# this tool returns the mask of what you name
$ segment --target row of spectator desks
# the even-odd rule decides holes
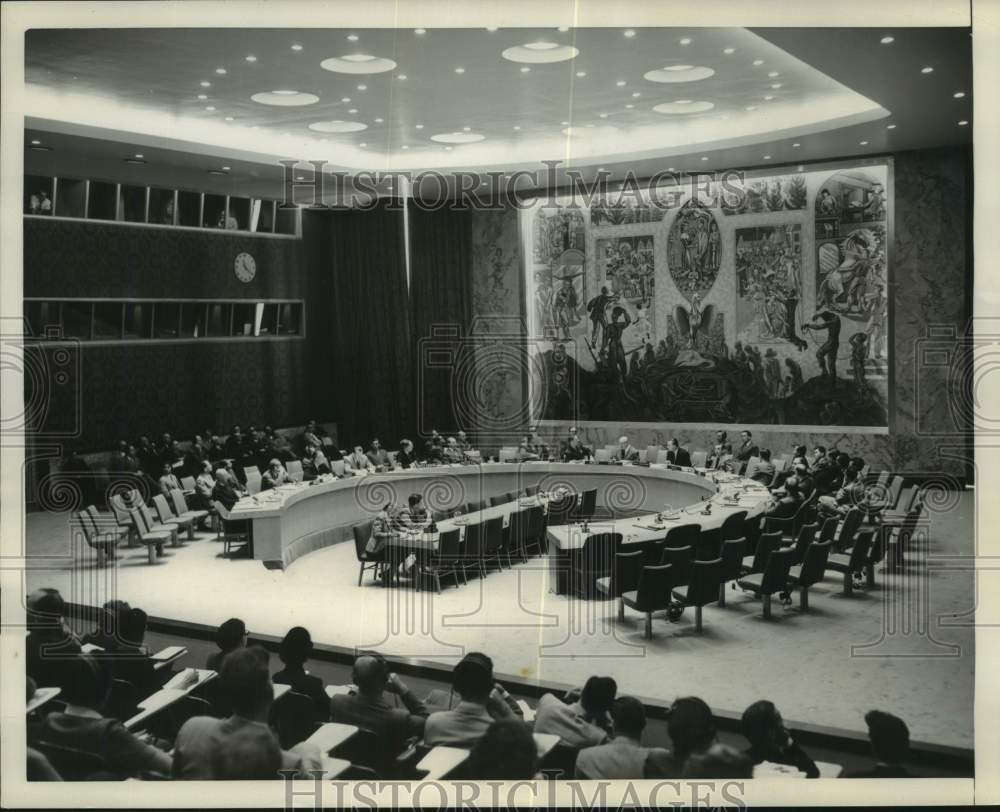
[[[665,466],[614,465],[587,463],[526,462],[428,466],[341,478],[326,476],[308,483],[293,483],[240,500],[231,511],[231,520],[251,523],[253,557],[271,567],[284,568],[303,555],[329,545],[353,540],[353,526],[370,520],[389,503],[404,507],[410,494],[422,494],[426,510],[448,512],[467,505],[531,486],[550,492],[562,487],[579,493],[597,489],[598,518],[591,524],[590,532],[603,532],[612,523],[603,517],[614,516],[615,532],[622,532],[626,545],[661,538],[667,529],[651,530],[637,525],[631,517],[686,511],[692,514],[664,524],[664,529],[675,523],[697,522],[708,528],[721,523],[732,510],[723,507],[717,489],[727,490],[747,486],[738,509],[760,512],[767,497],[766,489],[740,477],[719,485],[692,469],[670,469]],[[581,546],[586,536],[577,524],[550,528],[548,538],[556,556]],[[703,498],[716,499],[711,515],[701,515]],[[519,507],[515,502],[500,508],[508,512]]]

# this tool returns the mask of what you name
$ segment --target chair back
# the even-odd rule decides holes
[[[638,456],[637,461],[640,463],[646,463],[648,458],[648,452],[646,448],[642,450],[638,451]]]
[[[136,529],[140,536],[148,534],[150,532],[146,520],[146,518],[142,511],[138,508],[133,508],[128,512]]]
[[[707,452],[703,451],[696,451],[691,453],[691,459],[692,467],[701,468],[706,467],[707,457]]]
[[[262,487],[262,476],[258,473],[247,475],[246,484],[247,490],[250,495],[255,495],[261,491]],[[250,471],[254,469],[246,469]]]
[[[489,507],[488,503],[486,499],[482,499],[478,504],[478,510],[484,510],[488,508]]]
[[[560,498],[552,501],[548,505],[548,524],[553,526],[566,524],[571,511],[576,505],[576,494],[568,494]]]
[[[510,503],[515,502],[519,499],[519,492],[515,490],[516,491],[510,491],[505,494],[505,499],[506,503]]]
[[[574,517],[579,520],[592,520],[596,509],[597,489],[589,489],[582,492],[579,508]]]
[[[526,496],[536,496],[539,490],[539,485],[531,485],[525,487],[524,491]]]
[[[522,548],[528,536],[528,509],[520,509],[511,512],[509,516],[509,544],[511,549],[518,549]]]
[[[787,548],[774,550],[768,558],[764,571],[760,590],[761,594],[772,594],[787,589],[789,571],[793,563],[794,549]]]
[[[624,551],[615,552],[608,593],[610,597],[618,597],[625,592],[636,590],[645,564],[645,556],[642,550]]]
[[[819,536],[816,540],[820,542],[824,542],[833,539],[836,533],[840,520],[839,515],[825,518],[821,527]]]
[[[212,503],[214,508],[220,519],[224,522],[228,521],[230,518],[230,513],[223,503],[216,500]]]
[[[492,496],[489,498],[490,506],[494,507],[499,506],[505,504],[508,500],[506,495],[500,495],[498,496]]]
[[[585,570],[596,576],[601,575],[606,575],[611,573],[614,560],[622,542],[622,533],[598,533],[585,538],[581,553]]]
[[[839,531],[836,537],[836,545],[838,550],[842,550],[846,549],[852,545],[854,538],[864,520],[864,514],[862,510],[858,508],[851,508],[844,518]]]
[[[188,506],[182,491],[178,489],[173,489],[170,493],[170,497],[173,504],[174,511],[178,516],[183,514],[188,511]]]
[[[889,480],[890,473],[887,471],[881,471],[876,480],[875,485],[878,489],[884,488],[887,484]]]
[[[101,773],[101,780],[107,780],[106,775],[108,768],[104,760],[97,753],[62,746],[42,741],[32,742],[31,746],[41,752],[64,781],[85,781]]]
[[[656,462],[658,457],[658,453],[660,449],[658,445],[648,445],[644,452],[640,452],[640,461],[644,461],[651,464]]]
[[[161,522],[168,522],[175,518],[167,503],[165,495],[157,494],[153,498],[153,502],[158,516]]]
[[[311,697],[293,690],[286,693],[271,705],[270,722],[277,731],[281,747],[286,750],[305,740],[315,732],[317,725],[317,713],[315,701]]]
[[[345,475],[346,471],[346,463],[342,460],[336,460],[334,461],[330,461],[331,470],[334,475],[341,477]]]
[[[902,495],[898,505],[898,509],[904,512],[909,512],[913,508],[918,496],[920,489],[919,485],[915,484],[909,487],[905,495]]]
[[[485,525],[481,522],[467,524],[465,528],[464,549],[464,558],[468,561],[478,561],[482,556],[484,552],[485,542]]]
[[[753,456],[749,458],[746,464],[746,468],[743,470],[750,470],[754,466],[761,461],[759,456]]]
[[[866,530],[857,535],[854,545],[851,550],[849,565],[850,572],[860,572],[867,562],[869,551],[871,547],[875,531],[871,530]]]
[[[754,555],[751,572],[755,573],[763,573],[771,556],[781,546],[782,535],[779,531],[769,533],[762,533],[758,540]]]
[[[793,558],[795,564],[800,564],[804,561],[807,551],[814,540],[819,527],[818,523],[805,524],[800,527],[794,546],[794,554]]]
[[[688,588],[685,603],[690,606],[701,606],[718,601],[719,597],[719,587],[722,582],[723,562],[721,558],[708,561],[699,561],[694,563]]]
[[[671,569],[669,580],[671,588],[688,584],[693,565],[693,547],[686,546],[684,547],[665,547],[662,554],[661,563],[670,565]]]
[[[696,561],[708,561],[716,559],[720,557],[721,551],[722,538],[721,528],[717,527],[713,528],[707,528],[702,530],[697,541],[695,557]]]
[[[286,469],[288,474],[291,479],[297,482],[303,481],[304,477],[304,471],[302,463],[300,460],[289,460],[286,465]]]
[[[612,453],[608,448],[599,449],[595,449],[594,456],[595,461],[599,463],[602,462],[609,462],[611,459]]]
[[[486,520],[485,525],[485,539],[484,554],[489,555],[493,555],[503,547],[503,516],[497,516]]]
[[[465,513],[470,514],[477,512],[480,510],[479,502],[475,501],[470,501],[465,507]]]
[[[701,533],[701,525],[696,523],[689,523],[676,526],[667,531],[665,538],[666,547],[688,547],[695,548]]]
[[[644,566],[642,571],[637,589],[636,607],[639,611],[650,612],[667,608],[671,599],[670,589],[672,588],[671,578],[673,573],[671,565],[667,564]]]
[[[892,510],[896,510],[899,500],[903,485],[903,477],[896,475],[892,477],[888,487],[887,504],[887,509]]]
[[[738,578],[741,572],[742,561],[746,545],[746,539],[741,537],[737,539],[731,539],[723,541],[721,555],[722,564],[720,578],[720,582],[727,582]]]
[[[737,538],[745,537],[745,523],[749,511],[743,510],[732,512],[721,525],[721,540],[725,541]]]
[[[129,519],[129,509],[125,505],[121,494],[116,493],[110,496],[108,500],[108,504],[115,516],[117,521],[121,523],[126,523]]]
[[[459,557],[461,549],[461,533],[459,528],[455,528],[439,534],[437,557],[442,560],[453,560]]]
[[[543,506],[535,506],[527,509],[527,526],[526,535],[527,539],[532,540],[539,539],[544,535],[545,525],[545,516]]]
[[[196,481],[194,477],[190,476],[182,477],[180,481],[183,489],[190,491],[194,491],[196,487]]]
[[[560,742],[555,745],[545,756],[542,760],[539,769],[557,780],[571,780],[575,774],[575,766],[579,752],[578,748],[573,748]]]
[[[359,562],[363,562],[366,557],[366,547],[372,535],[374,520],[352,526],[354,538],[356,557]]]
[[[88,546],[95,547],[97,536],[96,528],[90,515],[85,511],[79,511],[72,514],[74,519],[77,521],[83,533]]]
[[[810,586],[823,580],[828,559],[833,544],[832,540],[824,542],[812,544],[806,552],[798,580],[799,586]]]

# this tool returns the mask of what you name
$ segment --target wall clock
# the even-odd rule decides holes
[[[234,271],[237,279],[244,283],[249,283],[254,279],[256,272],[256,264],[253,256],[246,252],[241,252],[236,257],[234,263]]]

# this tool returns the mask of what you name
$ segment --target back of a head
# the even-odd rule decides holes
[[[59,698],[70,704],[84,707],[99,711],[104,707],[111,689],[111,670],[87,655],[80,654],[59,665],[61,694]]]
[[[588,679],[581,693],[580,702],[585,711],[590,714],[596,715],[610,711],[616,697],[617,685],[614,679],[610,677],[601,677],[593,676]]]
[[[28,629],[32,631],[48,628],[58,627],[65,610],[65,604],[60,592],[53,588],[40,588],[31,593],[26,600],[27,616]]]
[[[638,699],[630,696],[623,696],[617,698],[614,702],[611,710],[615,734],[627,736],[634,739],[639,740],[646,725],[646,718],[644,706]]]
[[[238,648],[226,655],[222,663],[219,676],[220,689],[229,701],[234,712],[244,717],[253,718],[269,705],[274,696],[268,668],[268,655],[264,649],[255,646],[247,648]]]
[[[245,623],[241,619],[235,618],[231,618],[221,624],[216,633],[216,643],[223,652],[228,652],[237,648],[242,644],[246,629]]]
[[[714,744],[703,752],[692,754],[685,763],[681,778],[688,779],[748,779],[752,777],[753,767],[751,760],[745,755],[732,747],[722,744]]]
[[[380,656],[373,654],[363,654],[356,658],[353,668],[353,679],[362,695],[374,696],[381,693],[386,683],[388,675],[388,669],[386,664]]]
[[[287,632],[279,647],[279,657],[284,664],[294,666],[300,666],[308,660],[312,652],[313,646],[310,634],[304,627],[298,626],[291,629]]]
[[[768,743],[779,719],[776,708],[772,702],[765,700],[760,700],[749,705],[742,714],[741,723],[741,731],[744,736],[753,746],[764,745]]]
[[[759,455],[762,461],[770,461],[771,457],[771,450],[766,448],[760,450]]]
[[[865,716],[873,753],[879,761],[889,764],[897,764],[904,759],[909,748],[909,729],[903,720],[891,714],[876,710],[871,710]]]
[[[123,643],[134,646],[141,646],[146,632],[148,617],[145,611],[138,607],[129,609],[123,613],[120,619],[120,633]]]
[[[672,742],[675,756],[680,761],[684,761],[691,753],[703,752],[715,741],[716,730],[710,707],[703,700],[697,697],[678,698],[672,706],[668,722],[668,732]]]
[[[530,729],[523,721],[515,719],[495,720],[475,745],[470,755],[464,772],[470,779],[485,780],[530,780],[538,770],[537,747]]]
[[[839,453],[836,458],[836,461],[839,467],[846,469],[850,464],[851,459],[850,456],[844,453]]]
[[[477,652],[470,652],[455,667],[453,671],[453,688],[464,700],[485,703],[493,687],[493,664],[491,659],[484,654]]]
[[[263,725],[243,725],[227,735],[220,736],[217,747],[212,751],[212,778],[216,780],[262,780],[279,778],[278,773],[282,765],[282,755],[279,743],[270,729]]]

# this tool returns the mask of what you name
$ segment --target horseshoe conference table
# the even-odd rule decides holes
[[[387,504],[404,505],[411,494],[421,494],[428,512],[445,512],[493,497],[534,486],[547,493],[562,488],[578,492],[597,489],[598,516],[613,516],[613,520],[599,519],[591,523],[590,534],[610,530],[613,523],[628,544],[658,539],[671,525],[696,521],[707,529],[721,524],[733,510],[747,510],[752,516],[764,511],[769,498],[767,489],[753,481],[730,475],[720,475],[717,482],[690,469],[670,469],[665,466],[613,465],[588,463],[526,462],[428,466],[338,479],[328,475],[307,483],[293,483],[240,500],[231,511],[231,519],[251,522],[253,558],[283,569],[304,554],[323,547],[353,539],[353,526],[369,520]],[[577,524],[549,528],[549,540],[555,554],[582,546],[585,535]],[[667,519],[659,527],[651,521],[661,511]],[[704,514],[704,499],[711,503],[710,514]],[[739,494],[739,501],[731,502],[726,496]]]

